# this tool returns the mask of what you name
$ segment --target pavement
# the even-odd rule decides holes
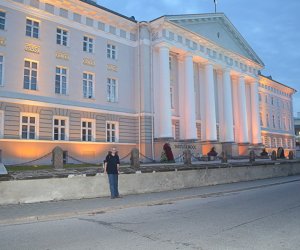
[[[160,205],[169,204],[176,201],[211,197],[218,196],[221,194],[228,194],[246,190],[262,188],[277,185],[281,185],[286,183],[299,182],[300,180],[300,176],[291,176],[289,177],[285,177],[236,183],[197,188],[185,189],[164,192],[133,195],[125,196],[119,199],[111,199],[107,197],[103,198],[88,199],[61,201],[57,201],[37,203],[28,204],[6,205],[0,206],[0,225],[8,225],[30,223],[42,221],[47,221],[58,220],[86,215],[95,215],[127,208]],[[122,192],[122,187],[120,187],[120,192]]]

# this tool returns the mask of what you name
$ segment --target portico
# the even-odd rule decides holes
[[[235,54],[233,59],[226,55],[224,49],[221,54],[217,44],[207,42],[205,47],[193,41],[189,32],[181,30],[180,42],[176,41],[176,32],[181,28],[172,24],[170,20],[161,20],[160,25],[156,24],[159,28],[154,33],[153,53],[154,63],[159,62],[155,69],[159,69],[159,73],[153,69],[154,89],[154,96],[159,97],[154,102],[155,110],[154,115],[155,129],[155,139],[161,142],[163,138],[167,142],[179,140],[182,142],[200,144],[201,154],[206,154],[213,145],[219,152],[225,150],[231,155],[247,154],[248,147],[261,144],[258,97],[258,77],[257,72],[262,68],[262,64]],[[171,108],[170,86],[172,71],[176,71],[176,79],[172,79],[172,84],[175,84],[178,93],[172,93],[172,97],[177,104],[175,110]],[[179,138],[174,138],[172,131],[172,122],[175,118],[179,120]],[[171,54],[176,66],[170,66]],[[195,34],[193,39],[199,41],[202,37]],[[168,39],[172,33],[173,40]],[[186,32],[189,38],[184,37]],[[198,122],[201,126],[196,127]],[[190,48],[193,43],[193,49]]]

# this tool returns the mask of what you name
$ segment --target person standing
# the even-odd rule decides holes
[[[117,153],[116,148],[112,148],[112,151],[109,151],[104,162],[104,173],[107,173],[108,177],[110,190],[111,196],[112,199],[116,198],[120,198],[120,197],[118,189],[118,178],[120,163],[119,157]]]

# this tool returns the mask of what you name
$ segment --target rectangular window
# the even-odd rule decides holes
[[[1,11],[0,12],[0,30],[4,30],[5,28],[6,14],[5,12]]]
[[[81,124],[81,129],[82,141],[94,141],[95,135],[94,129],[95,125],[93,120],[86,119],[82,119]]]
[[[115,60],[117,59],[117,55],[116,46],[111,44],[107,44],[107,58]]]
[[[281,120],[279,115],[278,117],[278,127],[280,130],[281,126]]]
[[[94,96],[94,75],[90,73],[83,73],[83,97],[86,98],[93,98]]]
[[[68,118],[66,117],[54,117],[53,120],[53,140],[60,140],[65,141],[63,140],[68,140]]]
[[[262,113],[261,112],[259,113],[260,117],[260,125],[263,126],[263,124]]]
[[[117,82],[116,79],[114,79],[108,78],[107,81],[107,101],[112,102],[117,102],[118,96]]]
[[[4,132],[4,111],[0,110],[0,138],[3,138]]]
[[[56,39],[56,43],[59,45],[67,46],[68,44],[68,31],[64,29],[60,28],[57,28]]]
[[[118,142],[118,123],[116,122],[107,122],[106,125],[106,141],[109,142]]]
[[[4,77],[4,58],[1,54],[0,57],[0,86],[3,86],[4,82],[4,79],[3,81]]]
[[[26,20],[26,36],[35,38],[39,38],[39,22],[28,18]]]
[[[262,100],[260,92],[258,95],[259,99],[259,102],[263,101]]]
[[[276,116],[272,115],[272,123],[274,129],[275,127],[275,117]]]
[[[67,91],[67,69],[63,67],[58,66],[56,67],[55,84],[55,93],[57,94],[61,94],[66,95]]]
[[[21,114],[21,138],[24,139],[37,139],[37,134],[38,116],[35,114]]]
[[[38,67],[38,63],[33,61],[25,60],[24,65],[24,76],[23,85],[24,89],[37,90],[37,77]]]
[[[174,109],[174,102],[173,97],[174,99],[173,87],[170,87],[170,94],[171,108]]]
[[[267,127],[271,126],[269,124],[269,114],[266,114],[266,121]]]
[[[94,49],[94,39],[90,37],[86,36],[84,36],[83,39],[83,51],[90,53],[93,53]]]

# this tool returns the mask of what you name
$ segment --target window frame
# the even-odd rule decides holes
[[[107,80],[106,87],[106,91],[107,101],[113,103],[117,103],[118,101],[118,80],[115,78],[108,77]],[[115,94],[114,98],[112,98],[112,93],[113,81],[115,86],[115,90],[114,94]],[[108,90],[108,89],[110,88],[110,94]]]
[[[61,27],[57,27],[56,30],[56,44],[59,45],[67,47],[69,46],[69,30]],[[64,36],[66,39],[66,44],[64,44],[64,38],[63,40]],[[60,36],[60,43],[58,40],[58,36]],[[59,35],[58,30],[61,30],[61,32]],[[66,35],[63,34],[64,30],[66,33]]]
[[[106,136],[106,142],[113,143],[118,143],[119,141],[119,122],[115,121],[106,121],[105,129],[106,133],[105,132]],[[112,139],[113,135],[112,137],[111,133],[113,130],[115,133],[115,140],[113,141]],[[108,124],[113,125],[115,125],[115,129],[109,128],[108,129]],[[108,132],[110,132],[109,138],[110,136],[110,140],[107,139],[109,139],[108,136]]]
[[[38,74],[39,62],[37,61],[25,58],[24,60],[23,77],[23,89],[34,91],[37,91],[38,89],[38,78],[39,80]],[[35,71],[36,69],[36,78],[35,89],[32,89],[32,74],[33,70],[32,65],[33,63],[37,63],[35,64],[37,65]],[[30,70],[29,79],[29,88],[25,88],[25,69]],[[25,63],[28,62],[30,63],[30,67],[29,68],[25,66]]]
[[[81,135],[80,140],[83,142],[94,142],[96,139],[96,123],[95,119],[81,118],[81,122],[80,127]],[[83,131],[84,127],[83,129],[83,122],[91,123],[91,140],[83,140],[83,133],[84,135]],[[87,128],[88,130],[88,127],[85,127],[85,129]],[[87,132],[86,135],[88,134]],[[88,138],[87,136],[86,138]]]
[[[83,98],[88,99],[94,99],[95,97],[95,73],[86,71],[85,70],[82,74],[82,84]],[[86,80],[84,77],[85,73],[88,77],[90,75],[92,76],[92,80],[87,77]],[[87,91],[85,96],[84,88],[85,90],[84,84],[85,80],[86,82],[86,89]],[[90,88],[90,87],[89,83],[92,82],[91,87],[92,85],[92,93],[89,92]]]
[[[83,46],[82,48],[84,52],[89,53],[94,53],[95,51],[95,38],[91,36],[87,35],[84,35],[83,38]],[[87,38],[87,40],[84,39]],[[89,40],[91,39],[92,41]]]
[[[20,115],[20,129],[19,131],[20,139],[25,140],[38,140],[39,138],[39,114],[35,113],[31,113],[21,112]],[[23,121],[23,117],[26,117],[24,116],[29,117],[34,117],[35,119],[34,128],[35,126],[35,137],[34,139],[30,138],[30,127],[28,131],[28,127],[27,129],[27,138],[24,138],[22,137],[23,129],[22,129],[24,124]],[[27,122],[25,125],[31,124]]]
[[[0,15],[0,30],[5,30],[6,26],[6,12],[4,10],[0,9],[0,13],[3,13],[4,15],[4,17]],[[1,25],[1,20],[3,20],[3,28],[1,28],[2,24]]]
[[[0,87],[3,86],[4,86],[4,80],[5,64],[5,58],[3,54],[0,54],[0,58],[2,57],[2,61],[0,60],[0,69],[1,67],[0,74]]]
[[[116,45],[112,43],[107,43],[106,49],[107,53],[107,58],[113,60],[117,60],[118,56],[117,49],[117,45]]]
[[[4,110],[0,110],[0,138],[3,138],[4,136]]]
[[[39,39],[40,37],[40,22],[41,24],[40,20],[34,19],[35,18],[26,17],[26,23],[25,36],[30,37],[35,39]],[[34,28],[37,28],[37,37],[35,36],[34,35]],[[30,34],[28,34],[28,32],[27,28],[30,27]],[[33,23],[29,24],[27,23],[27,21],[31,21]],[[37,27],[33,25],[36,23],[39,25]]]
[[[54,141],[69,141],[69,117],[65,116],[58,116],[54,115],[52,121],[52,140]],[[65,126],[60,125],[62,124],[56,125],[55,124],[55,120],[60,120],[58,121],[65,120]],[[65,139],[63,140],[61,138],[61,128],[65,127]],[[55,130],[54,132],[55,127],[58,127],[59,130],[58,135],[59,139],[55,139]]]
[[[62,95],[67,95],[68,93],[68,72],[69,74],[68,69],[67,67],[57,65],[55,68],[55,84],[54,88],[55,90],[55,94]],[[56,93],[57,76],[59,76],[59,94],[57,91]],[[63,93],[63,76],[65,76],[66,80],[65,85],[65,93]],[[66,70],[66,74],[63,74],[62,71],[63,69]],[[57,69],[61,70],[59,71],[61,72],[57,73]]]

